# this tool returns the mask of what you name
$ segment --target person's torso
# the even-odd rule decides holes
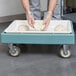
[[[33,8],[38,8],[42,11],[47,11],[48,1],[49,0],[30,0],[30,7]]]

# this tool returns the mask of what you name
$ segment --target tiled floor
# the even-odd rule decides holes
[[[30,50],[29,48],[27,51],[26,50],[25,48],[24,51],[26,51],[27,52],[21,53],[22,54],[18,57],[13,57],[9,56],[7,52],[8,52],[8,45],[6,44],[0,44],[0,76],[76,76],[76,46],[75,48],[76,44],[71,46],[72,50],[72,54],[71,58],[65,59],[61,58],[58,56],[59,50],[59,46],[57,45],[58,46],[54,45],[32,45]],[[5,24],[0,24],[0,30],[2,33],[2,30],[6,28],[9,24],[10,23],[3,23]],[[44,47],[46,48],[43,48]]]

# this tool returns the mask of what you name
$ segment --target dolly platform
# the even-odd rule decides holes
[[[20,48],[16,46],[13,46],[13,44],[54,44],[63,45],[63,48],[60,49],[60,55],[65,58],[72,56],[71,55],[71,51],[69,50],[72,50],[68,47],[66,46],[68,46],[75,43],[75,37],[72,23],[70,20],[71,28],[71,33],[16,33],[18,32],[14,33],[16,32],[9,33],[5,32],[5,31],[1,33],[1,42],[4,43],[8,43],[9,45],[10,50],[8,51],[11,56],[18,56],[20,53]]]

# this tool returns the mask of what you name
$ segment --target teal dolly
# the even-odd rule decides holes
[[[37,33],[39,34],[33,33],[35,34],[31,33],[33,34],[28,33],[30,34],[26,33],[21,33],[23,34],[15,33],[11,33],[13,34],[4,32],[1,33],[1,42],[4,43],[8,43],[9,45],[10,50],[8,51],[11,56],[18,56],[20,53],[20,48],[16,46],[12,45],[15,44],[54,44],[63,45],[63,48],[60,49],[60,53],[61,57],[67,58],[71,56],[71,48],[70,50],[69,45],[73,44],[71,45],[75,44],[75,36],[73,28],[73,25],[71,25],[72,31],[71,33],[62,34],[52,33],[44,34],[46,33],[41,34]]]

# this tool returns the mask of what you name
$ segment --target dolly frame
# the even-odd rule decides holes
[[[69,47],[66,46],[68,46],[75,43],[75,36],[72,23],[70,20],[71,23],[72,33],[60,34],[61,33],[57,34],[58,33],[54,34],[56,33],[50,33],[44,34],[46,33],[41,34],[37,33],[39,34],[31,33],[33,34],[28,33],[30,34],[26,33],[21,33],[23,34],[17,33],[8,33],[2,32],[1,35],[1,42],[4,43],[8,43],[9,44],[9,48],[10,48],[9,52],[11,56],[18,56],[20,53],[20,48],[19,48],[15,46],[12,45],[15,44],[54,44],[63,45],[63,47],[60,51],[60,55],[65,58],[67,58],[71,56],[71,53]]]

